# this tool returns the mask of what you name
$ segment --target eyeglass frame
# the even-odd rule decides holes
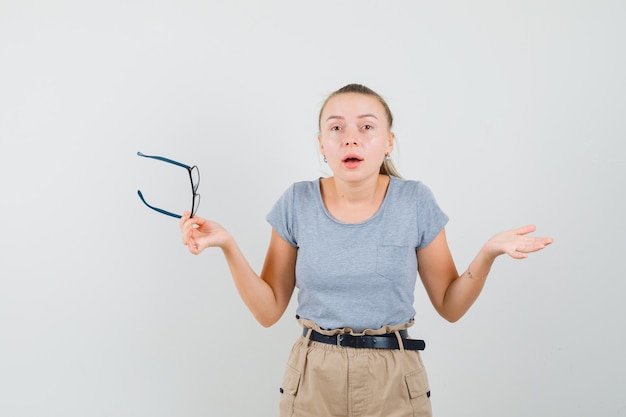
[[[195,215],[198,209],[200,202],[200,195],[197,191],[200,181],[200,176],[198,167],[196,165],[190,166],[165,157],[144,154],[140,152],[136,152],[138,156],[155,159],[175,165],[185,168],[188,172],[192,191],[192,201],[191,218]],[[148,207],[153,210],[166,215],[180,219],[182,216],[151,205],[147,202],[143,196],[142,192],[138,189],[137,193],[142,202]],[[192,173],[195,168],[197,175],[197,183],[194,184]],[[198,201],[196,206],[196,197]]]

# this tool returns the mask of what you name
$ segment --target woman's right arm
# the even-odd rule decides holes
[[[181,219],[180,225],[183,243],[187,246],[190,252],[197,255],[209,247],[220,247],[224,254],[235,284],[242,299],[259,323],[267,328],[277,322],[287,308],[295,287],[295,266],[297,249],[288,243],[273,230],[262,272],[260,276],[253,270],[232,236],[220,225],[212,221],[196,216],[190,219],[187,211]]]

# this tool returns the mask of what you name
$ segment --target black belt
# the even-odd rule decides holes
[[[400,349],[395,333],[390,333],[374,336],[366,335],[360,336],[356,336],[346,333],[342,333],[328,336],[312,330],[310,337],[312,341],[344,347],[361,348],[392,349]],[[425,342],[421,340],[407,338],[408,333],[405,329],[399,331],[403,344],[405,350],[425,350]],[[303,328],[303,336],[306,336],[309,330],[308,328]]]

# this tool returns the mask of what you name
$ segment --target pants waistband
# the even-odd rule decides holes
[[[356,336],[346,333],[337,334],[330,336],[324,335],[312,329],[303,328],[303,336],[306,336],[311,330],[310,340],[322,343],[336,345],[341,347],[360,348],[391,349],[400,349],[400,345],[396,333],[389,333],[381,335],[373,336],[368,335]],[[405,350],[425,350],[425,341],[416,339],[409,339],[407,330],[399,330],[398,332],[402,341],[402,345]]]

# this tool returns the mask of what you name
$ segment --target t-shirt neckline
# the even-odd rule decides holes
[[[321,192],[321,181],[324,177],[320,177],[315,181],[316,195],[317,202],[320,208],[326,216],[328,218],[335,223],[343,226],[356,227],[367,225],[369,223],[376,220],[382,213],[389,197],[392,188],[396,180],[395,176],[389,175],[390,179],[382,202],[376,212],[370,217],[362,222],[354,223],[349,223],[338,220],[328,211],[324,203]]]

